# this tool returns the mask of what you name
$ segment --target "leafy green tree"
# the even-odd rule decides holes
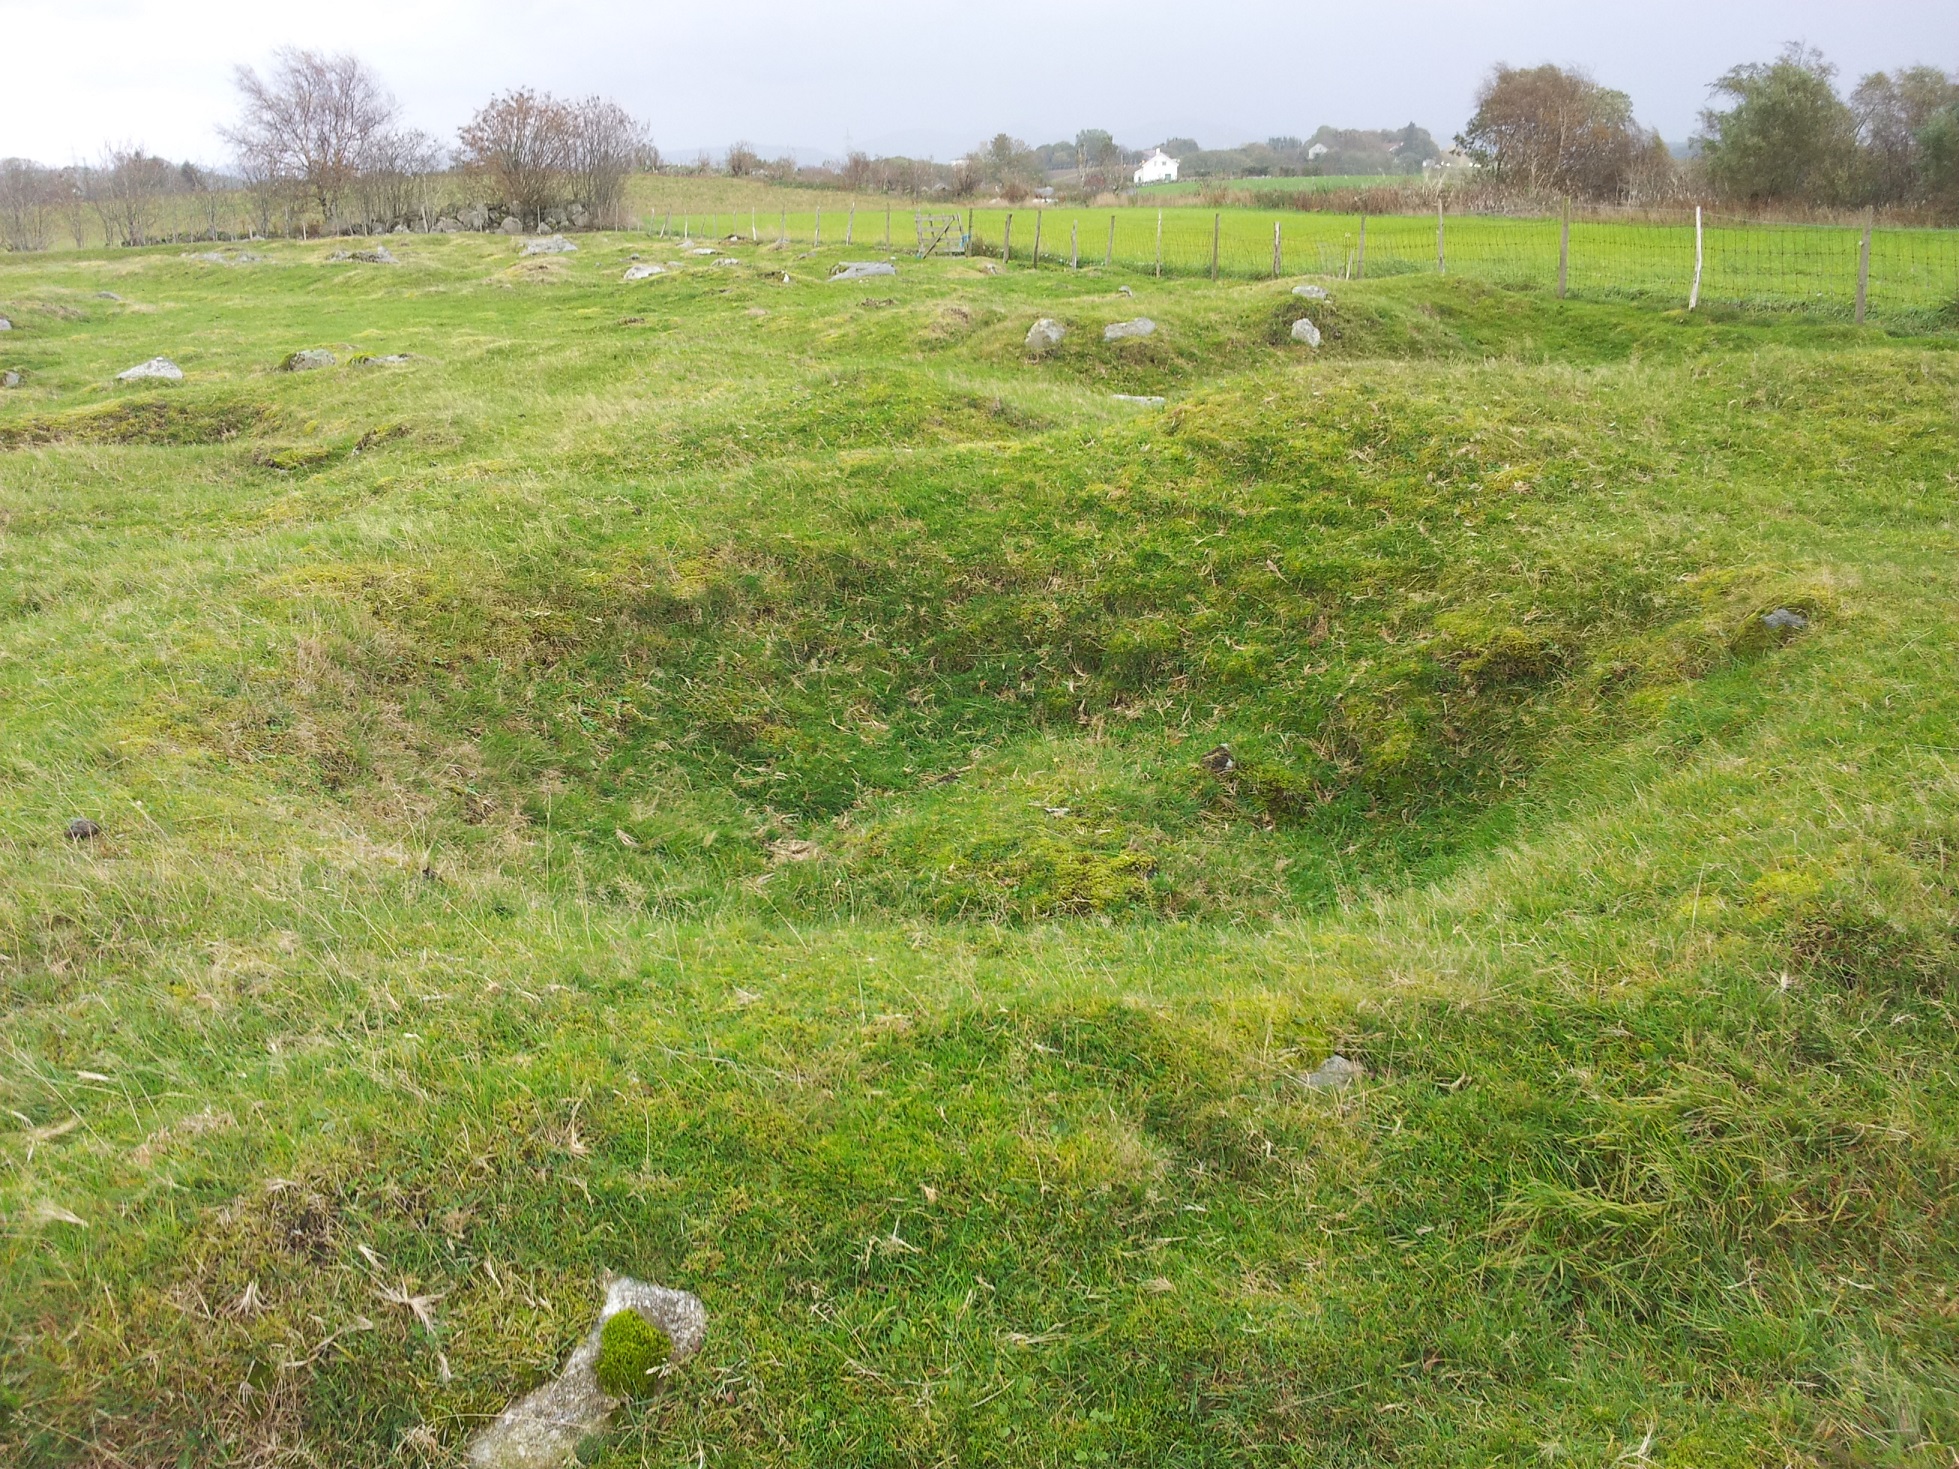
[[[1934,113],[1916,135],[1916,163],[1918,182],[1926,198],[1949,209],[1959,210],[1959,101]]]
[[[1909,199],[1925,192],[1919,161],[1920,135],[1942,110],[1959,103],[1959,83],[1935,66],[1915,66],[1892,73],[1879,72],[1864,76],[1851,96],[1851,106],[1857,120],[1864,165],[1864,184],[1871,203],[1889,203]]]
[[[1718,80],[1711,90],[1734,103],[1727,111],[1708,109],[1703,114],[1699,143],[1706,178],[1723,195],[1745,201],[1798,201],[1823,204],[1850,202],[1858,191],[1859,155],[1857,117],[1834,89],[1835,67],[1814,50],[1792,44],[1775,62],[1738,65]]]

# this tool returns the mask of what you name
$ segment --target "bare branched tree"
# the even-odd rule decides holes
[[[1623,200],[1633,192],[1635,175],[1650,175],[1664,160],[1664,147],[1652,132],[1637,125],[1628,95],[1602,86],[1582,72],[1548,65],[1525,69],[1498,65],[1479,90],[1477,112],[1456,142],[1501,184],[1535,195],[1561,194],[1601,200]]]
[[[0,159],[0,247],[13,251],[37,251],[49,249],[52,241],[59,195],[59,176],[55,171],[23,159]]]
[[[645,127],[617,104],[593,96],[564,109],[568,132],[566,154],[570,198],[587,209],[591,223],[598,227],[617,227],[622,221],[626,182],[633,172],[647,166],[654,153]]]
[[[386,230],[402,224],[427,231],[432,222],[432,181],[446,166],[444,151],[434,138],[417,129],[389,130],[375,136],[361,162],[359,187],[364,218],[370,229]]]
[[[358,179],[362,161],[397,115],[395,100],[357,57],[285,48],[270,75],[262,78],[250,67],[241,66],[235,74],[244,109],[238,125],[223,132],[247,174],[297,181],[329,230],[340,220],[343,201]]]
[[[160,202],[176,182],[177,172],[168,161],[149,155],[139,145],[108,148],[94,171],[91,200],[102,226],[106,244],[138,247],[151,243]]]
[[[552,96],[522,88],[492,98],[458,134],[463,160],[469,168],[487,175],[502,197],[502,203],[526,224],[536,224],[563,196],[569,164],[567,141],[569,132],[564,105]]]

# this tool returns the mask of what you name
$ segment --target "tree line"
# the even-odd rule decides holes
[[[1548,65],[1531,68],[1496,67],[1478,91],[1476,112],[1455,142],[1479,167],[1487,186],[1540,198],[1558,196],[1605,202],[1650,203],[1688,196],[1755,207],[1792,205],[1825,208],[1919,206],[1948,213],[1959,211],[1959,79],[1925,64],[1868,74],[1845,96],[1838,91],[1836,68],[1815,50],[1791,45],[1775,61],[1735,66],[1712,84],[1716,104],[1705,109],[1685,159],[1676,159],[1656,133],[1636,121],[1630,97],[1574,70]]]

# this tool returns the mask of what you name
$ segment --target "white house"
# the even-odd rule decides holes
[[[1133,182],[1139,185],[1162,182],[1173,182],[1177,180],[1179,165],[1178,160],[1169,156],[1159,147],[1134,171]]]
[[[1328,145],[1321,143],[1316,143],[1307,150],[1307,158],[1311,161],[1316,161],[1325,156],[1330,152]]]

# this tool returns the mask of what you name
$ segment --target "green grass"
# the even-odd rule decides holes
[[[0,398],[0,1458],[25,1465],[453,1462],[471,1427],[552,1371],[594,1318],[607,1268],[699,1292],[710,1313],[704,1352],[588,1449],[601,1464],[1947,1464],[1958,1439],[1953,1008],[1959,961],[1955,340],[1798,312],[1684,311],[1415,273],[1348,283],[1309,307],[1278,283],[902,259],[898,278],[825,284],[843,250],[753,250],[721,267],[621,234],[544,262],[482,237],[404,240],[399,268],[323,264],[329,245],[270,245],[264,265],[220,268],[159,251],[0,259],[1,354],[26,380]],[[308,346],[410,361],[287,375],[276,364]],[[116,385],[113,373],[161,351],[188,374],[171,388]],[[1341,1092],[1302,1082],[1335,1051],[1366,1068]],[[1071,329],[1045,358],[1022,348],[1038,315]],[[1104,345],[1100,326],[1142,313],[1156,336]],[[629,251],[685,267],[624,286]],[[1317,354],[1286,338],[1302,310],[1327,333]],[[1796,635],[1760,623],[1781,605],[1810,618]]]
[[[1305,177],[1249,177],[1222,179],[1192,179],[1136,187],[1133,193],[1143,201],[1186,199],[1214,189],[1244,192],[1295,195],[1322,192],[1392,187],[1410,182],[1409,175],[1328,175]]]

